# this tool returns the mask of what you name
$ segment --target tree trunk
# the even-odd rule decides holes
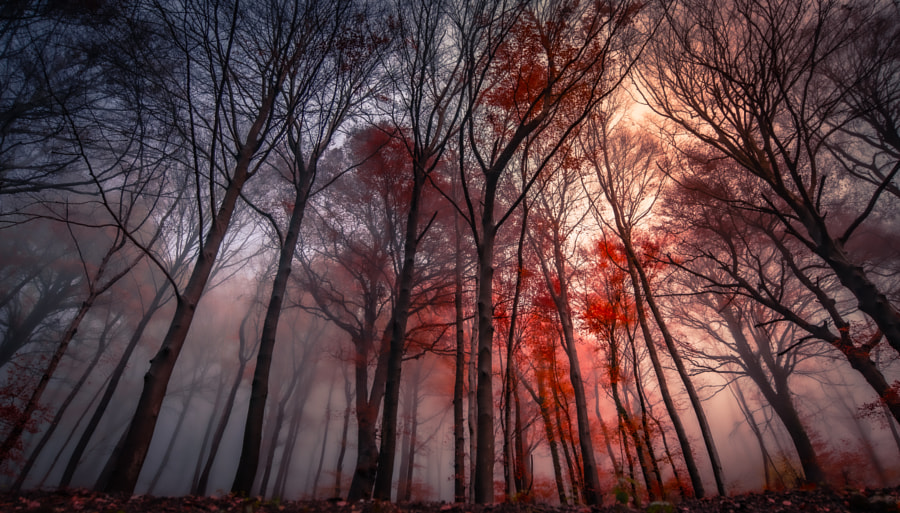
[[[73,386],[62,403],[36,446],[31,452],[27,461],[20,471],[18,476],[11,488],[15,491],[20,490],[25,479],[43,449],[59,425],[65,413],[92,373],[108,345],[109,330],[118,322],[118,317],[112,322],[107,321],[98,343],[97,349],[79,379]],[[65,443],[60,450],[65,448]],[[77,423],[72,429],[76,429]]]
[[[352,399],[352,389],[350,385],[349,379],[346,379],[344,384],[346,404],[346,408],[342,425],[340,447],[335,467],[335,481],[333,498],[338,498],[342,496],[342,478],[343,462],[346,450],[350,418],[353,404]]]
[[[657,351],[655,344],[652,338],[643,304],[643,298],[637,273],[631,259],[627,258],[628,270],[634,290],[635,308],[651,361],[653,367],[656,374],[662,398],[674,427],[691,481],[694,496],[701,499],[705,494],[703,483],[694,459],[689,440],[669,390],[667,381]]]
[[[560,443],[562,447],[566,463],[569,476],[573,502],[577,504],[581,503],[582,493],[582,487],[579,478],[579,472],[571,454],[568,441],[572,440],[571,432],[565,429],[563,424],[561,412],[564,406],[561,401],[558,394],[558,385],[550,384],[551,391],[553,395],[556,406],[554,411],[557,430],[560,434]],[[554,376],[557,371],[554,370]]]
[[[643,444],[646,450],[648,462],[650,464],[653,476],[653,482],[648,482],[648,495],[650,500],[654,501],[659,494],[664,501],[666,498],[666,492],[662,480],[658,461],[653,446],[648,418],[647,404],[639,370],[639,361],[634,338],[629,330],[628,340],[631,351],[633,364],[632,367],[635,384],[636,394],[640,408],[641,424],[643,435]]]
[[[594,383],[595,405],[595,410],[604,440],[605,446],[613,467],[615,475],[618,481],[623,477],[621,465],[616,459],[612,446],[609,433],[607,427],[604,422],[600,407],[599,380],[595,379]]]
[[[771,475],[773,469],[776,469],[775,465],[767,448],[765,442],[763,435],[758,426],[751,410],[747,403],[742,391],[736,381],[730,383],[730,388],[738,403],[739,408],[743,414],[748,427],[750,428],[759,447],[763,462],[763,475],[766,489],[770,490],[776,488]]]
[[[477,415],[476,450],[474,461],[475,471],[473,479],[474,485],[474,502],[480,504],[494,502],[493,476],[495,454],[494,431],[493,365],[492,361],[493,333],[493,256],[496,231],[493,219],[493,194],[489,194],[491,199],[484,204],[482,218],[482,239],[478,249],[478,281],[477,312],[478,324],[476,404]],[[497,187],[494,182],[490,181],[487,187]]]
[[[319,460],[312,484],[311,495],[311,500],[316,500],[317,496],[318,486],[324,462],[332,414],[332,396],[334,388],[334,376],[330,383],[325,413],[325,420],[323,438],[320,444],[320,451]]]
[[[357,434],[357,461],[350,487],[348,494],[348,501],[354,502],[371,498],[375,482],[375,476],[377,471],[378,447],[376,432],[378,414],[385,391],[385,383],[387,378],[388,340],[383,338],[382,346],[371,387],[371,391],[367,396],[368,376],[368,352],[359,353],[355,362],[356,370],[356,409],[358,425]],[[374,318],[367,321],[370,327],[374,326]],[[364,347],[361,341],[356,347]]]
[[[635,284],[635,288],[643,288],[643,295],[661,333],[667,349],[684,386],[694,410],[711,463],[718,494],[724,496],[726,492],[722,467],[707,418],[698,394],[688,374],[675,343],[668,329],[667,325],[656,304],[655,296],[652,292],[649,281],[632,243],[631,233],[620,231],[627,256],[630,261],[629,267],[634,269],[640,281]]]
[[[536,393],[526,381],[522,380],[523,385],[529,393],[539,408],[544,427],[545,433],[550,450],[552,463],[554,471],[554,476],[559,500],[562,506],[568,505],[559,456],[556,438],[548,406],[549,400],[546,394],[546,387],[542,379],[538,377],[538,392]]]
[[[216,388],[215,399],[204,432],[203,440],[199,449],[190,488],[190,495],[203,495],[203,492],[198,491],[198,486],[204,466],[204,462],[212,452],[208,450],[218,423],[216,421],[216,415],[221,409],[223,398],[225,394],[224,386],[225,378],[220,372],[218,381]]]
[[[124,352],[114,368],[102,397],[89,421],[69,459],[58,487],[65,488],[69,486],[79,463],[86,449],[111,401],[119,383],[125,372],[128,362],[141,339],[144,331],[156,312],[162,307],[168,286],[168,283],[157,289],[154,297],[131,336]]]
[[[191,325],[199,301],[211,273],[235,209],[236,203],[245,182],[249,177],[249,168],[251,156],[256,145],[256,136],[261,130],[264,117],[261,112],[242,151],[232,179],[229,183],[221,204],[213,221],[184,292],[177,297],[177,307],[168,331],[144,378],[144,385],[135,414],[130,424],[120,456],[116,462],[106,492],[133,493],[151,442],[162,403],[165,397],[169,381]]]
[[[514,378],[513,398],[515,405],[515,436],[514,440],[515,470],[514,474],[516,482],[516,486],[520,493],[524,493],[526,499],[530,499],[531,493],[531,486],[533,483],[526,460],[524,436],[523,436],[525,427],[523,423],[520,400],[517,384],[518,379]]]
[[[627,453],[627,437],[631,438],[646,487],[651,500],[654,499],[652,488],[653,482],[650,476],[649,464],[646,460],[648,455],[642,448],[643,443],[629,412],[622,400],[619,388],[620,377],[622,372],[618,354],[618,343],[611,334],[609,348],[610,361],[609,366],[611,390],[619,419],[620,432]],[[637,506],[639,499],[636,495],[635,500]]]
[[[287,408],[289,402],[293,396],[301,377],[301,373],[295,368],[290,381],[276,407],[276,413],[275,418],[270,427],[270,431],[268,452],[264,461],[264,470],[262,479],[259,486],[258,495],[267,496],[268,488],[268,484],[274,462],[275,453],[277,450],[282,426],[283,426]],[[252,491],[253,482],[251,483],[251,488],[247,490],[248,496]],[[286,456],[283,451],[282,459]],[[287,446],[287,440],[284,445]]]
[[[462,269],[463,265],[461,250],[457,249],[455,253],[455,278],[454,301],[456,340],[453,406],[454,422],[454,502],[459,503],[464,502],[466,497],[465,462],[465,444],[463,402],[465,391],[465,352]],[[459,220],[458,215],[455,219],[455,223],[458,249],[461,244],[459,237]]]
[[[243,375],[248,361],[240,357],[240,362],[235,379],[230,389],[217,426],[211,440],[211,444],[207,458],[201,474],[197,482],[195,493],[200,495],[204,495],[208,493],[208,487],[209,479],[213,465],[218,454],[219,448],[224,436],[225,431],[229,422],[237,393],[243,380]]]
[[[503,383],[503,443],[505,490],[508,501],[515,494],[524,490],[518,481],[516,474],[519,463],[513,451],[513,439],[515,435],[512,423],[513,408],[512,399],[515,387],[514,382],[516,331],[518,316],[518,310],[521,293],[524,264],[524,251],[525,239],[527,231],[528,207],[527,203],[523,201],[523,212],[516,254],[516,275],[508,333],[506,339],[506,364]]]
[[[378,468],[374,488],[374,498],[387,501],[391,500],[393,473],[396,454],[397,420],[400,392],[402,360],[404,352],[405,341],[415,275],[415,259],[420,238],[419,229],[420,203],[426,175],[419,162],[413,162],[413,184],[406,224],[404,243],[403,261],[398,280],[398,292],[390,323],[390,336],[387,378],[385,384],[384,409],[382,419],[382,433],[381,446],[378,458]]]

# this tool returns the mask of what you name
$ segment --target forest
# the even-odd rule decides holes
[[[132,495],[449,502],[625,505],[808,487],[884,487],[900,485],[900,3],[892,0],[21,0],[0,5],[0,491],[83,489]]]

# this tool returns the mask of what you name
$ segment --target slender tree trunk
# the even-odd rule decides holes
[[[419,231],[420,203],[426,175],[419,162],[413,162],[413,184],[406,224],[404,244],[403,260],[398,281],[398,292],[390,324],[390,337],[387,378],[385,384],[384,409],[382,419],[382,437],[378,460],[378,467],[374,489],[374,498],[381,500],[391,500],[393,473],[396,454],[397,420],[400,392],[402,360],[404,352],[407,326],[412,299],[412,292],[415,276],[415,260],[421,235]]]
[[[465,462],[465,445],[463,401],[465,390],[465,350],[463,296],[463,263],[461,251],[457,250],[455,254],[455,278],[454,301],[456,340],[453,407],[454,417],[454,502],[459,503],[464,502],[466,497]],[[460,240],[459,219],[457,215],[454,222],[457,241],[457,247],[460,247]]]
[[[323,438],[320,444],[320,451],[319,460],[312,485],[311,498],[315,501],[317,494],[319,481],[324,463],[324,459],[328,440],[332,414],[332,396],[334,388],[334,376],[330,383],[325,413],[325,420]]]
[[[190,493],[193,495],[202,495],[203,492],[198,491],[198,486],[204,466],[204,461],[209,458],[208,450],[218,423],[216,421],[216,415],[221,409],[223,398],[225,395],[224,385],[225,377],[220,373],[213,405],[206,427],[201,445],[198,454],[191,483]]]
[[[102,418],[111,402],[118,385],[126,370],[127,365],[145,330],[155,314],[162,306],[169,287],[168,281],[162,286],[158,288],[151,302],[131,336],[123,353],[112,373],[102,397],[99,402],[69,459],[59,486],[64,489],[69,486],[81,459]]]
[[[648,404],[648,411],[651,421],[652,419],[660,433],[667,460],[672,470],[674,479],[680,493],[683,497],[687,495],[687,489],[682,480],[669,444],[667,435],[665,430],[657,417],[653,415],[652,410]]]
[[[637,272],[630,258],[627,258],[628,270],[634,290],[635,306],[639,322],[651,362],[656,374],[662,398],[676,432],[685,462],[691,481],[694,496],[701,499],[705,494],[704,486],[691,450],[690,443],[680,417],[669,390],[668,385],[656,347],[652,337],[644,308],[644,303]]]
[[[408,452],[408,458],[406,472],[406,490],[403,499],[407,502],[412,501],[413,478],[415,466],[415,460],[417,449],[418,411],[418,406],[419,402],[417,398],[413,402],[410,420],[410,430]]]
[[[300,368],[294,371],[303,377],[298,384],[299,396],[295,392],[293,402],[294,408],[285,443],[273,491],[273,497],[284,498],[287,479],[294,455],[294,451],[305,407],[310,397],[312,388],[311,384],[316,374],[312,364],[314,360],[305,353]]]
[[[643,444],[646,450],[648,462],[651,466],[653,481],[652,483],[648,482],[648,494],[651,501],[655,500],[656,496],[659,495],[664,499],[666,498],[666,492],[662,482],[661,474],[658,462],[653,446],[650,426],[648,421],[647,402],[645,398],[644,391],[639,370],[639,361],[636,349],[635,340],[629,330],[628,342],[631,350],[633,363],[632,367],[637,397],[640,409]]]
[[[237,393],[243,380],[243,375],[246,368],[247,360],[241,358],[235,379],[230,388],[218,423],[212,438],[209,453],[197,483],[195,493],[202,495],[208,494],[208,485],[211,472],[213,465],[218,454],[220,445],[224,437],[224,434],[231,416]]]
[[[196,383],[191,385],[175,426],[172,433],[169,438],[167,446],[161,461],[148,487],[148,493],[154,493],[159,480],[168,465],[173,450],[188,413],[190,404],[196,391]],[[200,376],[201,381],[205,376],[205,371]]]
[[[627,493],[625,490],[626,486],[631,489],[631,497],[634,502],[635,508],[640,508],[641,502],[641,497],[637,488],[638,478],[635,472],[634,456],[631,453],[629,445],[629,428],[625,423],[624,419],[619,417],[618,427],[623,456],[626,462],[628,471],[628,479],[618,483],[618,487],[619,491]]]
[[[293,457],[304,408],[301,406],[293,412],[288,429],[276,479],[270,497],[281,499],[285,497],[285,490],[290,468],[293,461]]]
[[[698,394],[688,374],[675,342],[668,329],[667,325],[656,304],[655,296],[652,292],[649,281],[633,247],[630,232],[623,234],[622,240],[627,255],[631,262],[630,267],[634,269],[640,281],[635,284],[635,288],[643,288],[643,295],[661,333],[670,357],[674,363],[694,410],[711,463],[718,494],[725,496],[726,492],[722,467],[707,418]]]
[[[523,385],[529,393],[539,408],[545,431],[545,435],[550,449],[552,465],[553,465],[555,482],[560,503],[563,507],[568,504],[561,466],[559,456],[558,446],[548,405],[550,400],[547,397],[546,386],[542,378],[538,377],[538,392],[536,393],[526,381],[522,380]]]
[[[557,430],[560,434],[560,443],[563,449],[564,456],[566,463],[570,481],[570,488],[572,491],[572,498],[575,504],[581,503],[581,492],[582,488],[579,479],[579,473],[570,450],[568,441],[572,440],[570,431],[564,428],[561,411],[564,406],[559,397],[557,387],[551,384],[551,391],[553,395],[556,406],[554,410]]]
[[[737,401],[739,408],[744,416],[746,422],[759,446],[763,462],[763,475],[766,489],[770,490],[774,488],[774,485],[771,474],[772,469],[775,468],[774,464],[766,446],[763,435],[758,426],[752,412],[747,403],[742,391],[736,381],[731,383],[729,387]]]
[[[623,403],[619,388],[620,377],[622,372],[618,354],[618,345],[613,336],[610,336],[609,352],[610,356],[610,383],[614,402],[619,418],[619,429],[627,453],[627,438],[631,438],[646,487],[651,500],[654,499],[652,488],[653,483],[648,466],[647,455],[642,449],[643,444],[628,410]],[[636,501],[640,500],[635,496]]]
[[[476,361],[478,338],[476,333],[470,340],[468,364],[468,413],[467,417],[468,421],[469,443],[469,474],[470,478],[469,483],[469,495],[470,501],[474,503],[474,496],[476,460],[475,456],[477,451],[477,403],[476,399],[477,379],[477,372]],[[476,330],[478,326],[473,326]]]
[[[524,262],[524,248],[527,231],[528,209],[527,203],[523,201],[523,212],[516,254],[516,275],[509,327],[506,339],[506,364],[503,383],[503,451],[505,463],[504,471],[507,500],[522,489],[516,477],[516,468],[518,464],[513,449],[513,439],[515,435],[512,424],[513,407],[512,400],[514,388],[515,351],[519,301],[521,293]]]
[[[106,324],[99,340],[97,349],[76,383],[72,387],[35,447],[31,452],[27,461],[20,471],[18,477],[11,487],[15,491],[20,490],[25,479],[43,449],[59,425],[65,413],[91,375],[108,345],[109,332],[118,320],[118,315],[115,320]],[[77,424],[72,428],[73,432]],[[61,447],[64,449],[66,444]]]
[[[604,422],[600,407],[599,380],[595,378],[594,383],[595,405],[595,411],[601,430],[603,436],[606,449],[614,470],[615,475],[618,481],[622,476],[623,478],[621,465],[616,459],[612,446],[608,429]]]
[[[515,472],[516,486],[520,493],[526,493],[526,498],[530,499],[531,486],[533,483],[526,460],[524,436],[524,431],[525,427],[523,423],[520,399],[517,385],[518,379],[514,377],[513,392],[513,398],[515,406],[515,436],[514,440],[515,468]]]
[[[586,504],[599,506],[602,502],[596,459],[593,448],[587,402],[577,348],[569,296],[568,292],[569,280],[566,265],[566,259],[561,245],[564,238],[558,233],[551,233],[552,255],[541,255],[540,263],[546,287],[555,305],[562,331],[562,344],[568,358],[570,379],[575,400],[577,425],[583,472],[583,496]]]
[[[301,377],[301,373],[295,368],[290,381],[282,396],[276,406],[276,413],[274,421],[270,427],[270,431],[268,452],[264,461],[264,469],[258,492],[261,495],[266,496],[268,491],[268,484],[274,462],[275,454],[280,436],[285,417],[288,404],[293,396]],[[253,483],[251,483],[251,487],[247,492],[248,494],[252,492]],[[283,451],[282,459],[286,456]],[[287,440],[284,445],[287,446]]]
[[[352,390],[349,379],[346,379],[344,384],[346,404],[342,426],[340,447],[335,467],[335,484],[333,497],[337,498],[342,496],[342,477],[343,463],[346,451],[350,418],[351,417],[353,401],[352,400]]]

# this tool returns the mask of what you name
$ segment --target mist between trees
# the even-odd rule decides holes
[[[0,486],[18,489],[78,486],[126,493],[259,495],[267,497],[629,504],[805,485],[882,486],[900,480],[900,252],[900,7],[888,0],[612,0],[156,1],[15,2],[0,8]]]

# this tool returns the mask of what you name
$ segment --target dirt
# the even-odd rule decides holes
[[[100,513],[160,513],[171,512],[202,513],[479,513],[621,513],[641,511],[649,513],[697,513],[718,512],[727,513],[760,512],[784,513],[801,512],[900,512],[900,487],[878,489],[839,489],[823,488],[747,494],[743,495],[689,500],[675,504],[662,502],[645,505],[639,509],[617,505],[597,507],[507,503],[484,505],[433,503],[419,503],[397,504],[373,501],[354,503],[338,500],[312,501],[269,501],[257,498],[248,499],[233,496],[215,497],[157,497],[144,495],[130,496],[105,494],[81,489],[46,491],[28,491],[20,493],[0,492],[0,512],[50,513],[65,512]]]

